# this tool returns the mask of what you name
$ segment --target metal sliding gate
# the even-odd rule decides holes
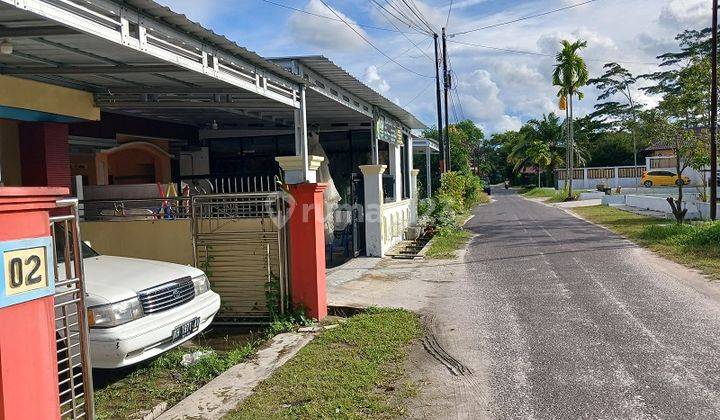
[[[55,287],[55,313],[58,371],[58,383],[60,394],[60,418],[65,419],[94,419],[93,383],[89,352],[87,314],[86,312],[82,244],[79,230],[78,215],[78,202],[75,198],[57,201],[58,207],[67,210],[67,215],[50,217],[50,228],[53,240],[53,248],[56,261],[54,265],[56,283]]]
[[[282,191],[272,192],[208,195],[192,196],[191,205],[194,260],[196,266],[206,272],[213,288],[221,297],[221,307],[215,322],[228,324],[255,323],[269,319],[272,315],[284,313],[288,306],[287,234],[285,227],[287,211],[286,193]]]

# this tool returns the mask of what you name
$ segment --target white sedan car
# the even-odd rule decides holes
[[[134,364],[159,355],[194,337],[209,326],[220,307],[220,296],[210,289],[208,279],[201,270],[188,266],[156,261],[100,255],[88,246],[83,244],[83,258],[88,316],[90,352],[92,368],[118,368]]]

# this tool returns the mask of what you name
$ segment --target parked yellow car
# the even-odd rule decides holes
[[[671,186],[683,184],[687,186],[690,182],[690,178],[686,176],[678,177],[676,173],[664,170],[651,170],[643,173],[642,179],[642,183],[644,186],[649,188],[655,186]]]

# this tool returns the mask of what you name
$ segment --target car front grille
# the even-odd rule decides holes
[[[138,295],[145,314],[150,314],[162,312],[176,307],[191,301],[195,296],[194,286],[191,277],[185,277],[162,285],[141,291]]]

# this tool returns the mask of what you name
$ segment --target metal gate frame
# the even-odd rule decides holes
[[[267,269],[263,279],[266,285],[273,280],[271,254],[277,251],[279,273],[277,273],[279,284],[279,313],[285,314],[289,306],[288,246],[286,224],[287,219],[288,195],[285,191],[268,192],[198,195],[192,196],[190,205],[191,215],[193,257],[195,268],[204,269],[203,265],[209,265],[208,250],[213,245],[246,245],[264,247]],[[261,219],[270,220],[276,228],[275,232],[243,231],[223,232],[219,229],[207,231],[203,230],[203,223],[217,223],[218,227],[229,224],[233,220],[243,219]],[[256,324],[270,318],[270,312],[260,312],[256,314],[244,316],[223,316],[223,304],[216,318],[216,324]],[[237,272],[242,270],[232,256],[224,255],[222,268]],[[215,283],[211,269],[208,277],[213,286]],[[271,250],[271,246],[277,246],[277,250]],[[225,277],[224,282],[233,281]]]
[[[82,246],[78,213],[78,199],[60,199],[55,203],[58,209],[69,210],[69,214],[50,217],[50,229],[52,237],[53,249],[56,260],[53,265],[56,280],[54,300],[58,367],[58,385],[60,393],[60,417],[64,419],[95,419],[92,373],[89,349],[89,335],[85,297],[85,283],[82,254]],[[62,248],[64,261],[64,275],[60,276],[58,261],[58,248]],[[56,226],[60,226],[62,235],[58,237]]]

